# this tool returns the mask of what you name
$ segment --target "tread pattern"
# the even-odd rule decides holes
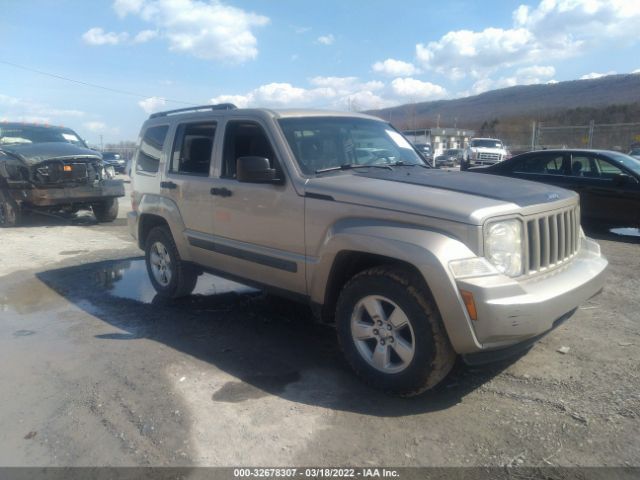
[[[433,387],[443,380],[451,370],[456,360],[456,354],[451,345],[442,323],[442,319],[429,290],[426,284],[420,275],[407,269],[391,265],[383,265],[363,271],[355,275],[343,288],[343,293],[365,278],[383,278],[390,279],[403,287],[406,291],[418,304],[426,316],[435,351],[430,367],[424,370],[427,374],[421,379],[418,386],[398,389],[385,389],[388,393],[392,393],[407,397],[417,395]],[[379,388],[365,371],[364,373],[359,365],[349,362],[358,375],[373,387]],[[337,310],[340,311],[340,305],[347,300],[341,293]],[[345,354],[345,346],[339,334],[339,341],[341,349]],[[344,355],[348,360],[348,355]]]

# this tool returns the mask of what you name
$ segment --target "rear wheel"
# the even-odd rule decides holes
[[[97,203],[92,204],[92,209],[97,221],[101,223],[112,222],[117,218],[118,212],[118,198],[111,198],[104,201]]]
[[[21,217],[21,211],[20,207],[7,192],[0,190],[0,227],[15,227],[20,223]]]
[[[147,237],[145,244],[145,257],[147,270],[152,284],[157,293],[166,298],[177,298],[189,295],[194,289],[197,283],[198,273],[192,266],[182,261],[170,231],[167,226],[154,227]]]
[[[372,386],[406,396],[415,395],[436,385],[449,373],[455,361],[455,355],[444,330],[439,313],[422,278],[417,274],[405,269],[384,265],[364,271],[352,278],[343,289],[338,302],[336,317],[339,342],[347,360],[356,373]]]

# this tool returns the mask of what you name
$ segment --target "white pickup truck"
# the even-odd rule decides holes
[[[462,165],[461,166],[462,171],[472,166],[493,165],[506,159],[508,153],[501,140],[490,138],[472,138],[464,152]]]

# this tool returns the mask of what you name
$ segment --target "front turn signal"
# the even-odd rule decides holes
[[[461,295],[468,313],[471,320],[477,321],[478,317],[474,299],[473,295],[470,291],[460,290]]]

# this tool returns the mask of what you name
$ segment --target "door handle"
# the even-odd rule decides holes
[[[179,186],[177,184],[171,181],[164,181],[160,182],[160,188],[171,189],[175,189]]]
[[[224,187],[220,188],[211,188],[210,192],[211,194],[212,195],[224,197],[228,197],[232,195],[232,191]]]

